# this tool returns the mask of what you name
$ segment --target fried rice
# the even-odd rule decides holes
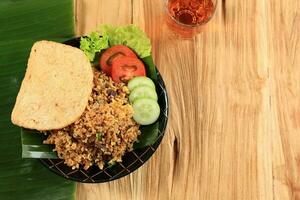
[[[80,118],[72,124],[62,129],[48,132],[48,138],[43,142],[46,144],[54,144],[59,157],[59,158],[63,159],[66,164],[74,169],[79,168],[81,164],[85,170],[94,164],[97,164],[101,170],[105,163],[121,162],[125,152],[132,150],[133,143],[137,140],[138,135],[140,134],[139,125],[132,119],[133,113],[133,109],[128,100],[129,89],[122,83],[116,83],[112,81],[110,77],[106,76],[105,74],[94,69],[94,87],[87,106],[84,112]]]

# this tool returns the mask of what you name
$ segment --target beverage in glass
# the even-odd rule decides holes
[[[201,30],[202,25],[206,24],[212,17],[215,11],[217,3],[217,0],[167,0],[167,6],[166,4],[167,14],[167,22],[170,28],[180,35],[184,37],[192,37],[196,34]]]

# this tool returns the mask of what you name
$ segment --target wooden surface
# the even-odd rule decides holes
[[[216,15],[201,34],[190,40],[182,40],[175,37],[165,24],[163,0],[77,0],[75,7],[76,11],[76,25],[78,35],[86,34],[95,29],[100,23],[122,24],[135,23],[147,32],[152,41],[155,61],[164,78],[169,92],[171,111],[167,132],[160,147],[151,160],[133,174],[120,180],[105,184],[79,184],[77,190],[77,200],[115,199],[119,200],[170,199],[184,200],[189,199],[212,200],[253,199],[274,200],[300,199],[300,45],[300,2],[296,0],[227,0],[219,1]]]

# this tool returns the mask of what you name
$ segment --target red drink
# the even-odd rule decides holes
[[[189,37],[194,35],[199,30],[199,26],[204,24],[210,20],[214,13],[216,5],[216,0],[168,0],[167,7],[168,13],[172,21],[168,20],[168,23],[171,27],[176,32],[185,37]]]

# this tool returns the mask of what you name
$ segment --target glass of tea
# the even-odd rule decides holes
[[[211,19],[215,12],[217,4],[217,0],[166,0],[167,20],[166,20],[168,25],[173,31],[179,35],[184,38],[189,38],[194,36],[201,31],[204,25]]]

